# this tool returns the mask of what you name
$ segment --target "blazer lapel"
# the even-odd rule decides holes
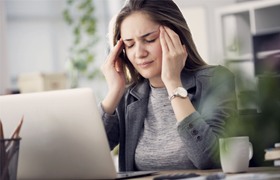
[[[126,147],[126,167],[134,167],[134,155],[137,144],[139,138],[144,125],[144,120],[146,116],[147,112],[147,110],[150,88],[148,83],[146,82],[138,86],[131,90],[130,94],[136,99],[135,101],[130,103],[127,107],[126,114],[126,144],[125,149]],[[127,171],[132,170],[134,169],[127,169]]]

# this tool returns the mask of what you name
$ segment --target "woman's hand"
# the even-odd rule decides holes
[[[174,89],[179,86],[181,86],[181,81],[180,76],[181,72],[185,65],[188,54],[187,53],[185,45],[182,45],[182,44],[178,35],[172,30],[170,28],[161,26],[160,29],[160,39],[162,50],[162,71],[161,76],[164,83],[166,87],[172,91]]]
[[[103,101],[102,102],[103,108],[105,112],[112,114],[117,106],[125,90],[125,78],[124,73],[122,67],[122,60],[119,55],[122,53],[123,47],[123,41],[120,39],[117,43],[113,48],[107,57],[105,63],[101,66],[101,70],[105,77],[108,87],[108,91],[107,95]]]
[[[182,44],[178,35],[174,31],[167,27],[160,27],[160,39],[162,50],[162,70],[161,77],[167,89],[169,96],[173,93],[174,89],[182,85],[181,77],[180,77],[182,69],[184,68],[188,54],[185,45]],[[184,119],[194,112],[196,111],[189,98],[176,98],[171,101],[171,104],[175,115],[178,122],[182,121]]]

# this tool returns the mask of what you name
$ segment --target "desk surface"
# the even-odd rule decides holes
[[[162,175],[172,174],[177,173],[194,173],[205,176],[208,175],[221,172],[223,171],[220,169],[215,169],[211,170],[189,170],[171,171],[161,171],[154,175],[130,179],[133,180],[151,180],[155,177]],[[273,174],[277,174],[278,177],[273,178],[273,177],[266,179],[280,179],[280,166],[278,167],[250,167],[247,172],[238,174],[247,174],[253,173],[260,174],[264,173]],[[227,174],[227,176],[230,176],[237,175],[237,174]],[[279,173],[279,177],[278,175]]]

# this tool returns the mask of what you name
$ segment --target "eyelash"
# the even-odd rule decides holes
[[[151,39],[153,40],[146,40],[147,43],[150,43],[155,42],[156,39]]]
[[[152,43],[156,41],[156,37],[155,39],[149,40],[145,40],[145,42],[150,43]],[[128,49],[133,47],[134,44],[133,44],[129,46],[128,45],[126,46]]]

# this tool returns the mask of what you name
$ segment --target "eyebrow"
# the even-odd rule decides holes
[[[153,31],[140,36],[140,38],[144,38],[152,34],[157,32],[158,31],[160,30],[155,30]],[[131,41],[134,39],[125,39],[122,41]]]

